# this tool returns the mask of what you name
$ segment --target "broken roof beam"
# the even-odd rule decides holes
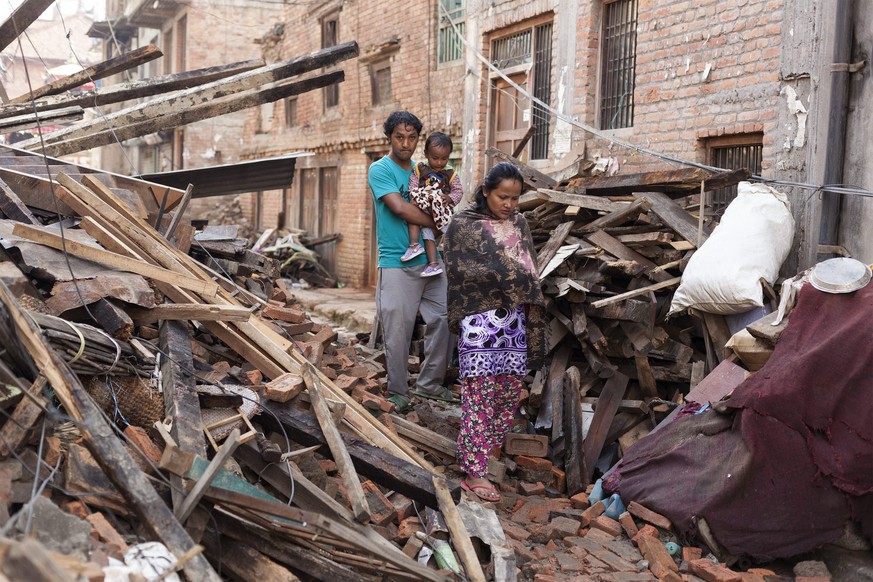
[[[32,112],[27,112],[23,110],[21,115],[6,118],[0,121],[0,129],[3,133],[20,131],[35,128],[41,124],[46,125],[52,124],[63,121],[80,121],[84,116],[84,110],[79,107],[67,107],[67,108],[55,110],[50,113],[44,113],[37,115]]]
[[[113,143],[117,140],[125,140],[231,113],[338,83],[344,80],[344,71],[333,71],[304,80],[277,86],[273,85],[239,96],[217,100],[206,100],[196,106],[179,108],[174,105],[171,110],[164,111],[154,117],[128,124],[125,119],[118,119],[119,126],[111,129],[99,130],[93,133],[63,141],[45,144],[44,150],[46,154],[54,156],[66,155]]]
[[[39,113],[73,106],[85,108],[100,106],[191,88],[264,66],[264,60],[255,59],[230,64],[165,75],[98,88],[73,95],[46,96],[30,103],[0,106],[0,119],[30,113],[35,110]]]
[[[2,319],[15,329],[17,336],[31,358],[54,391],[69,416],[76,421],[86,445],[103,470],[124,497],[147,530],[164,544],[175,556],[182,556],[195,545],[145,476],[137,467],[124,445],[116,436],[113,428],[82,385],[78,378],[47,344],[33,321],[24,314],[6,285],[0,281],[0,300],[6,313]],[[203,556],[195,556],[182,567],[190,580],[221,580]]]
[[[594,196],[620,196],[642,191],[651,192],[664,192],[673,199],[694,194],[700,191],[701,180],[704,182],[704,189],[708,191],[733,185],[750,177],[751,173],[746,169],[721,172],[715,172],[698,168],[686,168],[682,169],[610,176],[583,177],[570,180],[566,193],[582,193]]]
[[[54,3],[54,0],[27,0],[16,8],[10,16],[0,27],[0,52],[7,47],[17,38],[47,9]]]
[[[45,136],[45,143],[53,143],[86,136],[101,131],[107,130],[119,124],[119,120],[124,119],[124,124],[132,124],[142,122],[154,117],[189,108],[235,93],[257,88],[265,84],[279,82],[288,78],[335,64],[358,55],[359,51],[357,43],[351,41],[230,77],[139,104],[129,108],[103,116],[97,121],[81,122]],[[38,150],[41,146],[41,141],[36,138],[18,143],[19,147],[30,150]]]
[[[82,71],[64,77],[18,97],[10,100],[8,104],[15,104],[24,103],[44,96],[55,95],[82,85],[88,82],[98,80],[135,67],[164,55],[157,46],[151,44],[125,54],[83,69]]]

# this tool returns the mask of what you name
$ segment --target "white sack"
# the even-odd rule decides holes
[[[780,267],[790,251],[794,234],[794,222],[786,196],[765,185],[739,182],[738,195],[728,206],[719,225],[708,239],[691,257],[672,300],[670,313],[692,308],[705,312],[725,315],[745,312],[755,307],[763,307],[763,291],[759,280],[762,276],[772,285],[778,276]]]

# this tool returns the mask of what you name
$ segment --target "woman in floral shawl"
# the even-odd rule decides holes
[[[517,406],[527,370],[541,367],[545,348],[545,304],[539,281],[534,245],[526,220],[517,210],[524,180],[514,164],[503,162],[494,166],[476,191],[473,206],[453,216],[444,238],[445,260],[448,279],[448,316],[450,329],[459,335],[458,349],[462,390],[462,423],[458,443],[458,463],[467,475],[461,486],[486,501],[497,501],[501,497],[487,478],[487,460],[492,449],[502,445]]]

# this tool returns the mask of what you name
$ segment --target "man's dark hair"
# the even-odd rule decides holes
[[[424,153],[428,152],[431,147],[436,147],[447,148],[451,151],[453,147],[452,139],[447,135],[441,132],[433,132],[427,137],[424,148]]]
[[[408,125],[412,127],[420,134],[422,130],[423,126],[418,117],[407,111],[398,111],[390,114],[384,123],[383,128],[385,136],[390,138],[397,125]]]

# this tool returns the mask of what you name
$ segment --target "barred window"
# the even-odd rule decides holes
[[[550,112],[536,101],[529,101],[526,95],[515,94],[517,90],[497,78],[492,84],[493,90],[497,91],[494,100],[496,104],[493,123],[496,147],[507,149],[507,153],[511,153],[517,148],[524,148],[525,140],[529,139],[527,160],[548,159],[548,141],[550,129]],[[553,24],[548,22],[493,40],[491,50],[492,63],[499,69],[504,70],[530,64],[530,72],[510,75],[514,82],[528,91],[537,100],[547,105],[551,101]]]
[[[600,123],[602,130],[633,127],[635,75],[637,12],[637,0],[617,0],[604,5],[603,14],[603,26],[601,60],[600,111]]]
[[[439,0],[445,10],[439,9],[438,14],[437,62],[439,64],[457,61],[463,57],[463,44],[461,39],[465,33],[465,0]]]
[[[760,175],[762,162],[763,140],[763,133],[750,133],[715,137],[706,139],[707,156],[709,165],[729,170],[748,169],[754,175]],[[736,185],[711,191],[709,201],[713,211],[717,215],[721,215],[727,206],[737,195],[737,187]]]

